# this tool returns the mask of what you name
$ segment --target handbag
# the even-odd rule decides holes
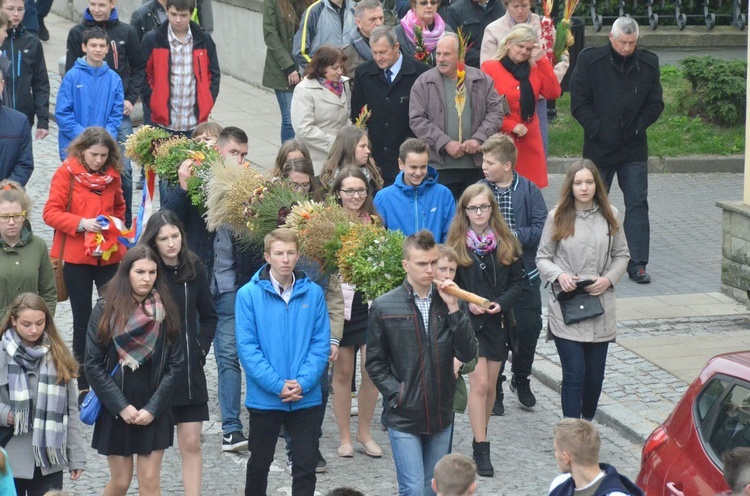
[[[57,258],[50,256],[50,260],[54,274],[57,292],[57,302],[67,301],[68,297],[67,290],[63,275],[63,257],[65,242],[67,237],[67,233],[63,233],[60,250]],[[72,200],[73,183],[74,179],[71,173],[70,179],[69,196],[66,212],[70,211]]]
[[[92,388],[86,395],[82,403],[81,404],[79,417],[81,422],[87,425],[94,425],[101,413],[102,405],[94,390]],[[120,364],[118,363],[112,371],[110,375],[113,378]]]
[[[604,314],[604,310],[599,296],[593,296],[586,292],[585,288],[595,282],[591,280],[582,280],[577,282],[575,290],[567,292],[562,291],[555,294],[553,286],[552,292],[558,302],[563,318],[565,325],[571,325],[589,319],[600,316]],[[611,248],[611,237],[610,230],[608,227],[608,240],[607,257]],[[603,270],[599,275],[603,274]]]

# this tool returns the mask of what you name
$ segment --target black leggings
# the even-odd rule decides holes
[[[40,468],[36,467],[34,471],[34,479],[24,479],[14,478],[14,483],[18,496],[42,496],[47,492],[51,490],[61,490],[63,487],[63,472],[60,471],[46,475],[42,475]]]
[[[86,333],[92,309],[92,297],[93,285],[96,284],[97,291],[101,292],[101,288],[114,276],[117,270],[118,264],[106,265],[107,266],[65,263],[63,270],[64,279],[69,296],[73,318],[73,355],[79,363],[79,369],[78,386],[79,390],[90,389],[84,373],[84,362],[86,339]]]

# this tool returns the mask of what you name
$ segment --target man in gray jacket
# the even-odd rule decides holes
[[[460,119],[456,107],[456,102],[459,42],[457,34],[447,33],[438,42],[436,50],[437,66],[421,75],[412,87],[409,108],[410,126],[415,135],[430,145],[430,162],[439,171],[439,182],[450,189],[457,200],[465,188],[483,178],[481,154],[479,148],[485,140],[500,129],[505,105],[495,89],[492,79],[478,69],[467,66],[465,78],[466,100]]]
[[[300,25],[294,37],[293,52],[301,72],[305,69],[318,49],[324,45],[330,45],[340,48],[345,47],[350,41],[356,30],[356,26],[354,18],[354,0],[318,0],[305,10],[300,21]]]

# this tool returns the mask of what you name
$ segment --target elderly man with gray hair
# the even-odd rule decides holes
[[[479,148],[485,140],[500,130],[503,116],[507,114],[507,102],[498,95],[491,77],[478,69],[467,65],[465,69],[465,104],[459,117],[456,104],[459,41],[456,33],[445,33],[437,43],[436,52],[437,65],[419,77],[412,88],[409,113],[411,129],[417,137],[427,142],[430,147],[430,162],[439,172],[438,181],[450,189],[457,200],[465,188],[483,178],[482,157]]]
[[[580,53],[569,84],[572,114],[584,129],[583,157],[592,160],[600,171],[608,190],[616,173],[624,198],[625,208],[624,229],[631,257],[628,266],[628,276],[638,284],[650,284],[651,278],[646,269],[649,259],[650,229],[648,213],[648,145],[646,131],[649,126],[656,122],[664,108],[658,56],[652,52],[637,47],[639,31],[636,21],[628,17],[619,17],[613,24],[607,45],[586,49]]]
[[[409,126],[409,96],[413,85],[419,75],[430,69],[427,65],[417,61],[412,57],[404,56],[400,51],[400,46],[393,28],[389,26],[380,26],[371,31],[370,42],[373,59],[362,64],[356,69],[355,82],[351,100],[351,117],[354,122],[363,107],[367,105],[372,114],[367,124],[368,134],[372,144],[372,155],[376,163],[380,168],[386,186],[392,185],[399,172],[398,161],[399,147],[404,140],[414,136]]]
[[[361,64],[372,59],[372,53],[370,47],[370,36],[375,28],[382,25],[384,21],[384,12],[380,0],[361,0],[355,5],[354,12],[354,18],[357,29],[353,35],[351,42],[342,49],[347,58],[346,63],[346,75],[354,78],[356,68]]]

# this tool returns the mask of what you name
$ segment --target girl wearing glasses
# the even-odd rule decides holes
[[[410,0],[411,8],[401,20],[394,30],[404,56],[414,57],[418,60],[435,67],[436,63],[435,51],[438,41],[446,31],[452,32],[438,13],[440,6],[440,0]],[[421,28],[422,32],[423,46],[417,47],[416,27]]]
[[[0,389],[0,440],[12,431],[12,436],[6,446],[9,461],[12,465],[15,489],[10,494],[35,496],[63,487],[63,470],[68,469],[71,480],[78,480],[84,470],[86,459],[76,398],[77,390],[74,379],[78,372],[78,365],[56,328],[47,304],[39,295],[30,292],[17,294],[0,324],[0,375],[5,383]],[[4,486],[0,485],[0,494],[9,494],[3,491]]]
[[[366,131],[354,125],[346,125],[337,135],[320,176],[320,181],[325,185],[331,185],[341,169],[349,165],[355,165],[361,168],[370,185],[370,189],[375,193],[383,187],[384,181],[380,171],[372,157],[372,146]]]
[[[344,333],[339,345],[339,351],[333,374],[333,397],[334,411],[339,429],[340,443],[338,450],[338,457],[353,457],[354,451],[350,428],[351,406],[351,386],[354,370],[355,356],[358,349],[361,354],[361,370],[362,380],[358,395],[358,429],[355,438],[369,457],[382,457],[383,451],[373,440],[370,430],[371,423],[378,397],[378,390],[365,370],[366,358],[366,333],[369,314],[367,302],[363,294],[348,284],[342,283],[345,303],[345,314]],[[356,213],[359,219],[365,224],[380,219],[373,204],[372,189],[362,169],[350,166],[340,170],[333,183],[333,190],[340,204],[346,209]]]
[[[121,178],[122,164],[119,146],[103,127],[88,127],[68,147],[68,156],[55,173],[51,181],[49,197],[43,211],[43,221],[55,230],[51,251],[51,255],[64,261],[63,276],[69,294],[73,319],[73,352],[78,363],[83,365],[87,325],[91,314],[93,285],[96,284],[98,292],[114,275],[118,264],[126,252],[126,248],[119,240],[115,240],[117,249],[105,257],[100,255],[87,244],[95,235],[114,236],[113,226],[106,232],[100,218],[101,214],[124,221],[125,203]],[[77,378],[81,401],[90,388],[82,367]]]
[[[313,200],[320,202],[324,200],[325,194],[320,181],[314,174],[312,163],[309,158],[293,158],[286,161],[283,166],[280,176],[282,179],[287,180],[293,189],[298,192],[306,195]]]
[[[21,185],[13,180],[0,181],[0,248],[0,310],[0,315],[4,315],[11,302],[18,294],[28,292],[38,293],[44,300],[53,316],[56,308],[57,294],[54,273],[50,262],[49,251],[44,240],[33,234],[31,226],[27,218],[30,214],[31,200]]]
[[[468,402],[469,418],[474,437],[473,444],[473,455],[479,475],[490,477],[495,474],[490,458],[490,445],[486,436],[488,424],[495,401],[497,380],[501,366],[508,356],[509,327],[513,322],[512,307],[522,291],[523,275],[520,244],[505,222],[492,192],[485,184],[475,184],[468,187],[460,197],[455,216],[448,233],[447,244],[455,250],[458,256],[458,268],[456,280],[460,287],[489,299],[491,303],[487,309],[469,303],[470,318],[479,344],[478,359],[475,369],[469,375],[470,388]]]

